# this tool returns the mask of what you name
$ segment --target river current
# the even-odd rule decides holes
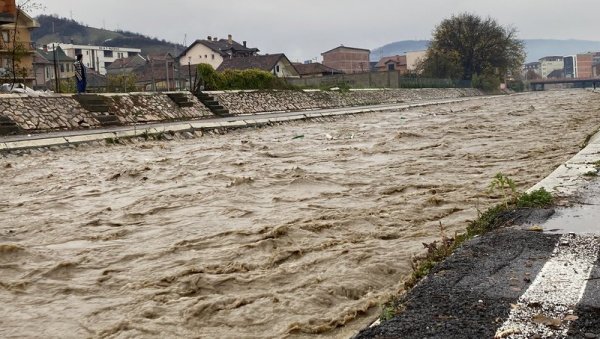
[[[514,180],[521,191],[529,188],[579,151],[582,141],[600,126],[600,93],[573,90],[474,99],[460,103],[291,123],[263,128],[235,130],[223,135],[209,134],[191,140],[143,141],[107,146],[92,145],[0,157],[0,338],[72,338],[90,337],[113,338],[149,337],[252,338],[321,336],[347,338],[377,317],[380,303],[401,290],[403,281],[411,272],[411,256],[423,252],[423,244],[464,229],[478,212],[500,201],[500,196],[487,190],[494,175],[500,171]]]

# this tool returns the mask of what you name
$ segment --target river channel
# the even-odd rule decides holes
[[[423,251],[423,244],[464,229],[479,211],[501,200],[487,190],[494,175],[500,171],[514,180],[522,191],[533,185],[580,150],[581,143],[600,126],[600,92],[569,90],[475,99],[460,103],[342,117],[319,121],[301,121],[263,128],[235,130],[223,135],[209,134],[190,140],[164,141],[140,141],[125,145],[91,145],[0,157],[0,338],[164,337],[235,338],[305,337],[317,334],[333,338],[346,338],[373,320],[382,301],[401,290],[403,280],[411,271],[411,257]]]

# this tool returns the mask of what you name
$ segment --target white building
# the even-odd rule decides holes
[[[188,65],[209,64],[215,69],[217,69],[225,59],[243,57],[256,56],[259,51],[257,48],[248,48],[245,41],[241,44],[233,40],[232,35],[228,35],[228,39],[219,39],[215,37],[208,36],[206,40],[197,40],[193,43],[183,52],[178,57],[181,66]]]
[[[51,43],[47,45],[48,50],[53,50],[53,46],[56,47],[60,46],[63,51],[70,57],[75,58],[79,53],[83,56],[82,60],[87,67],[94,70],[103,75],[107,74],[106,68],[112,64],[116,59],[126,58],[138,55],[141,53],[141,49],[132,48],[99,46],[81,45],[58,43]]]
[[[562,56],[548,56],[543,58],[539,59],[540,67],[540,72],[543,79],[547,78],[551,73],[555,71],[564,70],[564,62]]]

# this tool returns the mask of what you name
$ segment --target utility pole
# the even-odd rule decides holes
[[[165,58],[166,77],[166,88],[168,92],[170,88],[169,83],[169,74],[168,59],[168,55],[166,55]]]
[[[60,84],[58,68],[57,56],[56,49],[55,45],[53,43],[53,62],[55,77],[55,89],[56,93],[60,93]]]
[[[192,90],[192,83],[191,66],[191,56],[188,56],[188,67],[189,83],[189,87],[190,93]]]

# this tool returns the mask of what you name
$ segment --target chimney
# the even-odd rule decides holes
[[[230,33],[228,36],[228,44],[232,45],[233,43],[232,35]]]
[[[43,50],[44,52],[48,52],[48,45],[43,45]]]
[[[216,37],[214,37],[213,40],[214,41],[216,41],[214,42],[218,41],[218,38]]]
[[[243,41],[243,45],[246,49],[247,46],[247,42],[245,41]]]
[[[212,37],[209,35],[207,38],[208,41],[212,41]]]

